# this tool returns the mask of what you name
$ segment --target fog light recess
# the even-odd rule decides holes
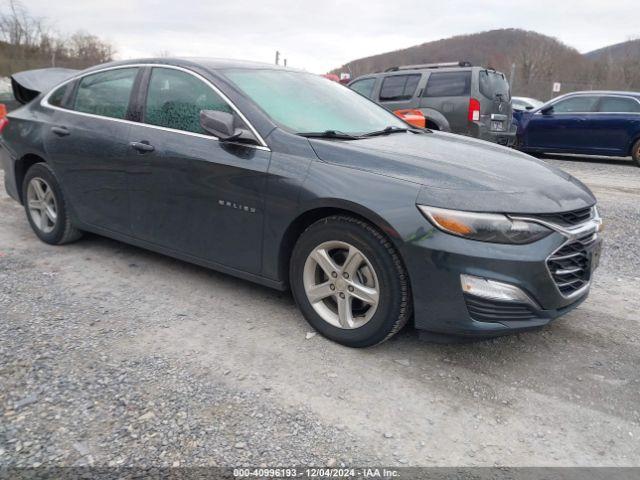
[[[465,274],[460,275],[462,289],[465,294],[476,296],[482,298],[498,301],[524,303],[531,305],[537,308],[535,301],[519,288],[513,285],[484,278]]]

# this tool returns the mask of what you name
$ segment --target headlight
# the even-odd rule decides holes
[[[552,230],[542,225],[532,222],[511,219],[505,215],[499,214],[480,213],[450,210],[419,205],[417,206],[432,224],[441,230],[454,235],[475,240],[495,243],[512,244],[525,244],[534,242],[550,234]]]

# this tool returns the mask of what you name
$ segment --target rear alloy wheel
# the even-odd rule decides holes
[[[49,234],[55,228],[57,220],[57,203],[51,187],[45,180],[39,177],[33,177],[28,184],[27,191],[26,205],[33,224],[44,234]]]
[[[37,163],[28,170],[23,183],[23,201],[28,220],[36,235],[44,242],[54,245],[64,244],[76,240],[81,236],[81,232],[72,225],[68,213],[63,195],[55,175],[49,166],[44,163]]]
[[[636,165],[640,167],[640,140],[638,140],[633,147],[632,152],[632,157],[636,164]]]
[[[346,216],[333,216],[320,220],[308,227],[298,240],[291,257],[290,279],[291,287],[295,300],[307,321],[322,335],[341,344],[352,347],[365,347],[381,343],[395,334],[405,325],[411,315],[411,296],[407,273],[396,249],[386,236],[369,224],[357,218]]]

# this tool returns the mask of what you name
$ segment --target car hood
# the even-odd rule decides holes
[[[363,170],[423,185],[418,202],[433,206],[473,211],[524,213],[547,213],[573,210],[587,207],[595,204],[595,198],[588,188],[578,180],[563,171],[523,153],[491,143],[457,135],[442,133],[415,134],[411,133],[399,133],[352,141],[310,139],[311,144],[319,158],[326,162],[351,168]]]

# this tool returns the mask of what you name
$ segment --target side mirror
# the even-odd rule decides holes
[[[553,106],[549,106],[541,110],[541,113],[544,115],[549,115],[553,113]]]
[[[238,141],[250,143],[257,143],[256,139],[249,131],[239,128],[234,128],[235,118],[232,114],[225,112],[213,110],[202,110],[200,113],[200,122],[201,126],[206,132],[218,137],[220,141]]]

